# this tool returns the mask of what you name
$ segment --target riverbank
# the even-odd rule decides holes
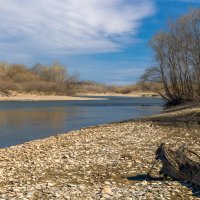
[[[13,93],[15,94],[5,95],[1,95],[0,93],[0,101],[57,101],[74,100],[106,100],[106,98],[92,98],[86,97],[72,96],[68,96],[50,95],[43,95],[29,94],[17,93]]]
[[[146,92],[137,92],[128,94],[110,93],[84,93],[77,94],[73,96],[55,95],[34,94],[28,93],[22,93],[12,92],[8,94],[2,93],[0,93],[0,101],[57,101],[76,100],[105,100],[107,99],[102,96],[109,96],[118,97],[116,96],[123,97],[159,97],[156,93]],[[84,97],[84,96],[88,96],[89,97]]]
[[[190,125],[200,125],[200,108],[198,104],[197,105],[185,104],[187,105],[176,106],[178,107],[172,108],[167,110],[163,113],[153,116],[146,117],[144,120],[149,121],[164,123],[168,122],[169,123],[182,123]]]
[[[160,95],[158,93],[150,92],[138,91],[133,92],[124,94],[120,93],[109,92],[103,93],[80,93],[77,95],[82,96],[99,96],[97,97],[106,96],[112,96],[116,97],[114,96],[125,97],[149,97],[160,98]]]
[[[196,152],[200,152],[199,146],[200,142],[200,132],[199,127],[193,126],[184,123],[180,126],[169,123],[152,122],[148,120],[138,120],[108,124],[92,127],[84,128],[78,131],[73,131],[68,133],[30,142],[20,145],[8,148],[0,149],[0,199],[85,199],[124,199],[128,200],[135,199],[175,199],[197,199],[199,194],[199,189],[186,182],[169,181],[145,181],[145,175],[151,166],[154,159],[154,154],[157,147],[163,142],[169,143],[172,147],[178,146],[184,142],[188,142]]]

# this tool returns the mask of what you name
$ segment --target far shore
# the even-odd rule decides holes
[[[156,93],[146,92],[136,92],[128,94],[109,93],[80,93],[73,96],[55,95],[47,95],[41,94],[43,95],[38,94],[34,94],[18,93],[12,92],[14,93],[12,93],[8,95],[2,94],[0,92],[0,101],[58,101],[77,100],[106,100],[108,99],[103,97],[106,96],[110,96],[129,97],[159,97]],[[89,97],[84,97],[84,96],[88,96]]]
[[[98,93],[90,93],[92,92],[86,93],[78,93],[77,97],[78,96],[99,96],[97,97],[101,96],[99,97],[104,96],[113,96],[128,97],[160,97],[160,95],[154,92],[148,92],[138,91],[134,91],[136,92],[126,93],[128,94],[116,93],[112,92]]]
[[[26,94],[15,94],[17,95],[4,96],[0,96],[0,101],[57,101],[74,100],[106,100],[106,98],[91,98],[87,97],[71,96],[65,96],[49,95],[42,95]]]

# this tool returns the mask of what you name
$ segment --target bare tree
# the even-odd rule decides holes
[[[140,82],[156,82],[160,83],[162,80],[161,81],[161,76],[160,71],[158,67],[150,67],[148,68],[147,68],[143,74],[142,74],[140,78]]]
[[[155,59],[159,67],[160,73],[162,80],[165,92],[166,97],[169,101],[173,101],[177,103],[184,101],[190,101],[200,97],[200,9],[195,9],[180,18],[175,22],[170,24],[167,32],[160,32],[155,35],[150,42],[150,44],[153,49],[155,53]]]

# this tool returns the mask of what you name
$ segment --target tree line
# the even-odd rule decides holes
[[[160,83],[159,93],[166,99],[169,104],[179,104],[186,101],[195,101],[200,99],[200,9],[193,9],[188,13],[182,16],[174,22],[169,23],[167,30],[158,32],[150,41],[150,45],[154,51],[155,55],[156,66],[148,68],[145,72],[140,78],[140,82],[153,82]]]
[[[62,65],[58,62],[55,62],[49,65],[43,65],[39,63],[35,64],[32,68],[30,68],[22,64],[11,64],[4,62],[0,62],[0,91],[5,92],[11,91],[26,92],[32,92],[50,94],[70,94],[74,93],[75,88],[78,78],[77,74],[70,75],[68,72],[66,67]]]

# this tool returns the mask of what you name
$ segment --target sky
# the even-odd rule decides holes
[[[148,44],[148,42],[156,32],[166,29],[168,22],[177,18],[187,12],[192,8],[200,8],[200,0],[0,0],[0,17],[1,21],[0,30],[0,61],[5,61],[9,63],[21,63],[31,67],[36,63],[49,64],[57,60],[67,67],[70,73],[79,72],[81,80],[90,80],[113,85],[123,85],[135,83],[146,68],[154,65],[153,53]]]

